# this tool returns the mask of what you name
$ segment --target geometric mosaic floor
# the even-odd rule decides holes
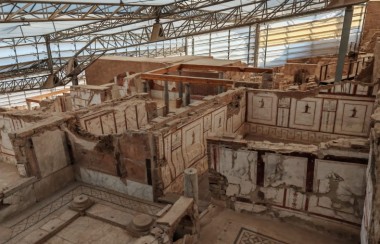
[[[162,208],[158,206],[158,204],[143,202],[123,196],[116,194],[110,192],[105,190],[85,185],[79,185],[63,195],[57,199],[54,200],[19,222],[15,224],[11,227],[12,232],[11,239],[17,236],[40,221],[47,217],[54,212],[59,209],[67,205],[72,201],[74,197],[79,195],[84,194],[94,199],[97,199],[112,203],[129,209],[134,211],[151,215],[157,214]],[[1,239],[0,243],[3,243]]]
[[[260,234],[253,231],[245,228],[241,228],[239,233],[235,241],[234,240],[234,244],[285,244],[287,243],[271,238],[271,237]]]

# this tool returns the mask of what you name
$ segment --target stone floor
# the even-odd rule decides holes
[[[0,243],[18,244],[23,243],[28,243],[28,238],[38,231],[45,231],[45,226],[55,219],[62,219],[68,209],[69,204],[76,196],[85,195],[92,199],[96,204],[92,206],[88,213],[93,218],[83,216],[78,218],[61,230],[50,239],[48,243],[129,243],[124,241],[132,239],[124,229],[117,226],[126,226],[135,215],[143,213],[154,216],[160,212],[165,205],[153,203],[137,199],[105,189],[76,182],[43,201],[36,204],[27,210],[23,211],[19,214],[1,223],[0,224]],[[3,236],[1,232],[4,232]]]
[[[209,212],[201,219],[201,232],[199,244],[205,244],[209,243],[218,244],[257,244],[261,243],[270,244],[278,244],[282,243],[297,244],[316,244],[322,243],[326,244],[349,243],[360,243],[358,242],[350,242],[346,240],[340,240],[333,236],[309,229],[303,228],[289,223],[281,222],[277,220],[248,214],[241,214],[228,209],[221,208],[221,207],[214,206],[209,208]]]
[[[135,239],[130,236],[124,229],[96,219],[84,216],[80,217],[55,235],[46,242],[48,244],[58,244],[89,243],[98,244],[105,243],[109,244],[114,243],[126,243],[130,242]]]

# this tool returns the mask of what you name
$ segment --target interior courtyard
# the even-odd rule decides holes
[[[229,244],[380,243],[380,93],[380,1],[348,0],[254,0],[172,1],[124,0],[98,1],[78,0],[0,1],[0,243],[30,244],[35,243],[66,244],[85,243],[186,244]]]

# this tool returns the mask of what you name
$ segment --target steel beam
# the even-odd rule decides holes
[[[50,73],[47,68],[44,70],[39,70],[37,74],[36,72],[31,70],[30,74],[24,71],[22,76],[19,72],[13,74],[13,77],[9,72],[7,76],[1,77],[2,79],[0,82],[0,94],[25,90],[31,90],[44,88],[43,87],[48,78]],[[149,50],[141,51],[141,56],[149,56],[154,57],[154,55],[163,56],[175,54],[179,55],[184,53],[184,47],[179,47],[176,49],[170,48],[154,50]],[[136,56],[137,52],[130,52],[126,53],[116,53],[119,55],[129,55]],[[84,60],[88,60],[90,57],[84,57]],[[54,62],[57,63],[57,61]]]
[[[349,41],[351,26],[353,14],[353,10],[352,6],[348,6],[350,7],[346,7],[343,23],[342,31],[339,49],[338,57],[335,75],[335,82],[340,82],[342,79],[342,77],[347,50]]]
[[[31,22],[54,21],[72,21],[73,19],[84,20],[97,20],[130,18],[128,19],[141,19],[146,18],[159,7],[162,11],[187,1],[177,2],[173,4],[163,5],[136,4],[120,3],[107,3],[107,1],[103,1],[103,3],[54,1],[2,1],[0,7],[0,22],[6,23],[13,22]]]
[[[329,0],[311,0],[299,2],[298,0],[289,0],[281,2],[274,6],[268,6],[266,0],[260,0],[231,7],[224,7],[211,12],[206,12],[196,15],[189,16],[162,23],[163,30],[165,34],[166,40],[181,38],[223,30],[226,30],[238,27],[247,26],[270,21],[297,16],[316,13],[325,10],[332,10],[333,8],[326,8]],[[110,51],[128,47],[136,47],[142,45],[151,43],[150,38],[152,27],[151,25],[131,30],[95,37],[85,46],[73,56],[80,61],[73,73],[80,73],[93,61]],[[59,81],[54,85],[63,85],[71,82],[71,74],[68,74],[66,70],[67,63],[59,67],[54,74]],[[242,9],[249,6],[252,10],[248,14]],[[341,6],[335,8],[341,8]]]
[[[46,44],[47,56],[48,56],[47,61],[47,65],[50,72],[51,73],[53,73],[54,72],[53,67],[53,60],[51,51],[50,42],[50,37],[51,36],[47,35],[45,37]]]

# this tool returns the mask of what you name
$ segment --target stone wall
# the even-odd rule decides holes
[[[370,154],[370,159],[369,161],[366,175],[367,179],[366,199],[365,200],[364,211],[362,223],[361,234],[361,243],[379,243],[380,241],[380,182],[379,158],[380,154],[379,142],[380,134],[380,119],[379,100],[380,96],[378,93],[375,105],[376,107],[375,111],[371,118],[372,118],[372,125],[370,137],[370,143],[371,147]]]
[[[214,196],[227,200],[231,208],[258,213],[270,213],[288,210],[300,214],[318,216],[359,226],[361,222],[363,205],[366,187],[366,170],[368,155],[368,148],[357,149],[356,140],[348,141],[343,140],[329,144],[317,146],[296,144],[287,144],[265,143],[240,140],[229,141],[215,137],[208,140],[208,148],[210,156],[209,166],[212,173],[210,179]],[[365,140],[359,140],[365,144]],[[337,146],[339,144],[346,146]]]
[[[15,152],[12,145],[11,140],[8,134],[13,133],[18,130],[29,126],[44,118],[48,116],[42,116],[32,111],[7,111],[9,112],[4,112],[0,114],[0,132],[1,138],[0,136],[1,151],[0,156],[3,162],[11,163],[12,164],[16,164],[15,156]]]
[[[380,13],[380,2],[376,1],[368,1],[367,4],[363,27],[363,31],[360,46],[361,44],[361,51],[363,51],[372,52],[373,50],[374,45],[373,45],[376,39],[376,37],[380,36],[380,21],[378,17]]]
[[[72,163],[65,134],[61,128],[70,117],[51,116],[50,118],[44,119],[14,131],[9,133],[9,137],[15,154],[16,164],[20,175],[27,178],[24,184],[13,186],[12,190],[1,196],[2,203],[6,206],[0,213],[0,220],[20,211],[44,199],[74,181],[74,172],[72,167]]]
[[[17,166],[19,169],[20,175],[27,177],[34,176],[38,178],[43,178],[71,164],[70,156],[68,151],[66,137],[61,127],[71,116],[60,116],[56,115],[23,128],[9,134],[17,162]]]

